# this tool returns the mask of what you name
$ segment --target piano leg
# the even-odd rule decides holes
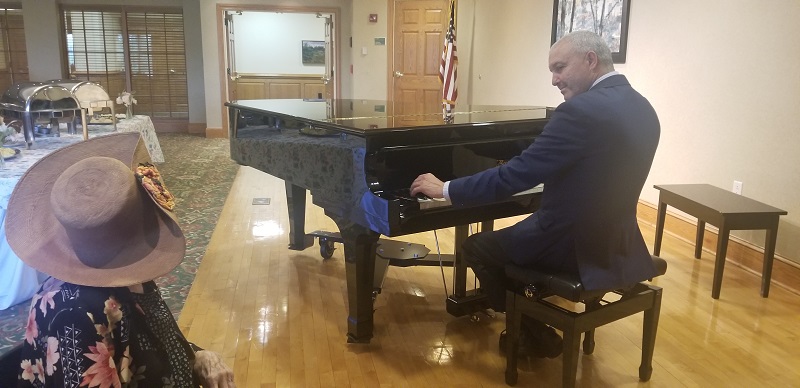
[[[303,250],[313,245],[314,241],[314,236],[306,236],[305,231],[306,190],[307,189],[295,185],[285,180],[285,186],[289,219],[289,249],[296,250]]]
[[[343,239],[349,309],[347,334],[349,343],[369,343],[373,335],[373,309],[375,265],[377,244],[380,234],[362,226],[335,217],[331,217],[336,223]]]

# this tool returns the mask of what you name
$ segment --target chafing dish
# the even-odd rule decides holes
[[[89,81],[69,79],[65,80],[52,80],[45,82],[48,84],[58,85],[66,88],[74,95],[82,109],[81,116],[81,121],[83,129],[84,139],[88,139],[88,131],[87,126],[95,109],[102,110],[105,108],[110,108],[113,126],[115,131],[117,123],[114,106],[114,102],[109,96],[105,89],[99,84]]]
[[[37,125],[45,129],[43,133],[52,131],[55,135],[59,134],[59,123],[74,123],[74,118],[82,112],[78,101],[68,89],[62,86],[35,82],[17,83],[7,90],[0,99],[0,110],[5,118],[9,121],[16,119],[21,120],[28,149],[33,143]],[[49,128],[40,124],[49,124]]]

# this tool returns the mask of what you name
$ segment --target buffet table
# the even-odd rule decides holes
[[[19,180],[34,163],[55,150],[83,140],[83,134],[68,134],[66,130],[62,130],[60,137],[37,137],[31,149],[26,149],[24,144],[18,147],[20,153],[14,157],[7,159],[0,169],[0,311],[28,299],[35,293],[38,287],[40,274],[35,270],[27,266],[16,256],[7,243],[6,238],[4,218],[11,193]],[[116,132],[140,132],[150,154],[151,160],[156,163],[164,163],[164,157],[150,117],[138,115],[128,119],[119,120]],[[112,125],[89,125],[89,138],[115,133]]]

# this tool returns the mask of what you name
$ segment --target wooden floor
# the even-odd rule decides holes
[[[445,312],[443,276],[439,268],[391,268],[375,304],[375,336],[370,344],[346,344],[346,289],[341,245],[331,260],[323,261],[316,246],[300,252],[286,249],[288,226],[283,182],[248,167],[241,167],[178,322],[191,341],[222,354],[234,370],[238,387],[503,387],[505,360],[498,352],[497,336],[504,327],[504,315],[484,316],[477,322],[450,316]],[[767,300],[759,296],[760,279],[730,264],[726,267],[720,300],[710,298],[714,256],[706,251],[700,261],[692,258],[694,247],[665,234],[662,256],[670,263],[667,274],[653,282],[665,289],[651,382],[638,382],[642,316],[630,317],[598,329],[595,353],[579,359],[578,386],[590,387],[650,386],[655,387],[711,387],[800,386],[800,297],[774,285]],[[560,386],[561,358],[551,359],[522,360],[518,387]],[[406,236],[402,240],[424,243],[435,253],[437,236],[444,252],[452,252],[452,230]],[[334,224],[317,207],[310,205],[306,230],[336,230]],[[645,239],[652,245],[653,228],[642,224]],[[256,197],[271,198],[270,205],[252,205]],[[444,268],[447,287],[451,288],[451,270]]]

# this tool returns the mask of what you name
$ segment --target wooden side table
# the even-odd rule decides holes
[[[660,252],[667,205],[672,206],[697,218],[697,226],[695,258],[699,259],[702,251],[703,237],[706,221],[719,228],[712,292],[712,298],[719,298],[730,230],[753,230],[766,229],[766,236],[762,276],[761,297],[768,297],[779,220],[779,216],[789,214],[785,211],[708,184],[676,184],[674,185],[654,185],[660,192],[655,234],[654,255],[658,256]]]

